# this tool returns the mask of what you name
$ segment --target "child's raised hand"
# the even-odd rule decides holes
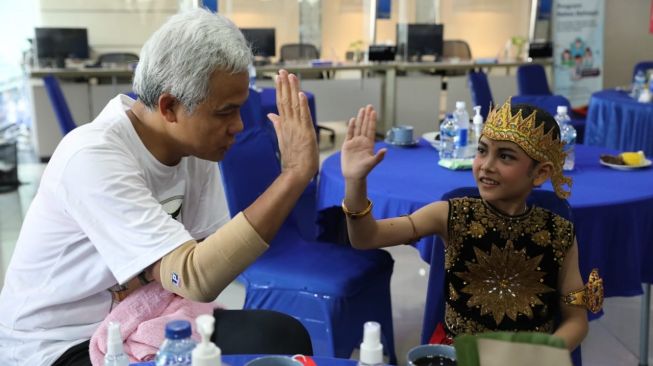
[[[374,155],[374,147],[376,127],[376,113],[373,106],[369,105],[360,109],[356,118],[350,119],[346,138],[341,151],[341,167],[343,175],[345,179],[364,179],[369,173],[384,157],[386,150],[385,148],[381,149]]]

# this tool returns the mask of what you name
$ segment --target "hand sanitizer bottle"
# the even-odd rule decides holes
[[[104,366],[129,366],[129,360],[123,349],[123,344],[120,332],[120,324],[118,323],[110,322],[107,329],[107,351],[104,358]]]
[[[192,366],[221,366],[221,350],[215,344],[210,341],[210,338],[214,330],[214,326],[215,320],[213,316],[209,315],[201,315],[196,318],[196,328],[201,337],[201,342],[192,350]]]
[[[380,341],[381,331],[380,323],[371,321],[364,324],[364,334],[363,341],[360,346],[360,358],[358,366],[362,366],[383,365],[383,346]]]

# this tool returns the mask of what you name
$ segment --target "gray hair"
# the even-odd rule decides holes
[[[227,18],[204,9],[193,9],[173,16],[147,40],[142,49],[139,61],[134,74],[133,88],[139,98],[150,110],[157,106],[159,96],[164,93],[169,93],[175,96],[191,114],[195,107],[207,98],[209,90],[209,80],[212,73],[217,70],[222,70],[233,74],[247,71],[248,66],[252,61],[252,52],[240,30]]]

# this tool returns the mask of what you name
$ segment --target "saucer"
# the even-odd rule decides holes
[[[602,160],[599,159],[600,164],[617,170],[624,170],[624,171],[637,169],[644,168],[652,165],[652,161],[648,159],[645,159],[643,163],[639,165],[627,165],[615,164],[607,163]]]
[[[437,150],[441,149],[440,148],[440,140],[435,138],[439,136],[439,132],[427,132],[422,135],[422,139],[423,139],[428,142],[431,146]]]
[[[412,147],[417,145],[419,141],[417,140],[413,140],[412,142],[402,143],[392,141],[386,138],[384,141],[386,143],[393,146],[402,147]]]

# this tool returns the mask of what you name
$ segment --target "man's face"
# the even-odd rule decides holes
[[[177,123],[174,127],[174,137],[181,147],[183,155],[191,155],[205,160],[216,161],[222,160],[226,152],[235,140],[235,135],[244,129],[240,114],[240,108],[248,98],[249,90],[249,81],[247,72],[232,74],[217,69],[211,76],[209,83],[209,92],[207,98],[195,108],[192,114],[188,114],[187,110],[181,105],[177,114]]]

